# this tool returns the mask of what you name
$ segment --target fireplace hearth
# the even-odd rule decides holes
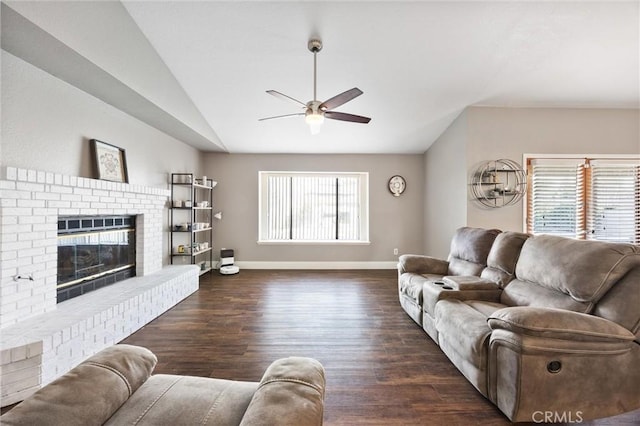
[[[97,289],[135,276],[135,261],[136,257],[135,248],[135,216],[83,216],[79,217],[58,217],[58,256],[57,301],[59,303]]]

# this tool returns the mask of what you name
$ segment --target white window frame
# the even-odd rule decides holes
[[[259,209],[258,214],[258,244],[289,245],[363,245],[370,244],[369,237],[369,172],[311,172],[289,171],[259,171],[258,176]],[[360,181],[360,192],[359,197],[360,207],[359,240],[340,240],[336,239],[324,240],[272,240],[265,238],[268,221],[266,216],[268,211],[267,204],[268,178],[271,176],[306,176],[337,177],[357,177]]]
[[[523,164],[528,174],[528,165],[530,160],[535,159],[546,160],[544,159],[566,160],[568,161],[580,159],[601,160],[613,160],[636,161],[640,160],[640,155],[632,154],[533,154],[525,153],[523,156]],[[528,193],[524,198],[522,213],[522,229],[525,233],[529,231],[528,222],[528,215],[530,197]],[[576,238],[586,239],[586,235],[580,235]],[[589,224],[585,222],[584,225],[586,230]],[[530,183],[531,176],[527,176],[529,183]],[[527,191],[532,190],[529,187]]]

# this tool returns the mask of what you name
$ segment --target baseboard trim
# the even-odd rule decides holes
[[[365,261],[273,261],[238,261],[234,263],[241,269],[262,269],[295,270],[305,269],[308,270],[345,270],[349,269],[353,270],[364,269],[397,269],[397,261],[375,261],[371,262]]]

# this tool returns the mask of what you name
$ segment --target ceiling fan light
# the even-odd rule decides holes
[[[305,121],[310,127],[311,134],[314,135],[319,134],[321,126],[324,121],[324,115],[319,113],[312,112],[308,112],[305,117]]]

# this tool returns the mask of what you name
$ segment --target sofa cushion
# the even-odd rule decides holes
[[[500,302],[508,306],[521,306],[544,307],[564,309],[576,312],[589,313],[592,308],[592,304],[578,301],[566,294],[543,286],[537,283],[523,281],[516,278],[509,283],[504,289],[500,298]]]
[[[479,276],[486,265],[488,255],[493,243],[500,231],[495,229],[490,230],[477,228],[463,227],[458,229],[452,239],[450,253],[448,258],[449,264],[448,275],[474,275]]]
[[[640,248],[629,244],[619,244],[590,241],[577,240],[547,235],[540,235],[529,238],[524,244],[516,268],[516,275],[519,280],[538,284],[543,287],[569,296],[576,301],[585,303],[592,307],[612,286],[633,268],[640,266]]]
[[[254,393],[259,383],[234,381],[201,377],[169,375],[159,374],[151,377],[105,424],[114,426],[125,425],[151,426],[164,425],[212,425],[223,426],[232,425],[237,426],[241,421]]]
[[[501,287],[505,286],[514,278],[516,266],[523,245],[530,235],[518,232],[506,231],[499,234],[496,238],[492,246],[487,259],[487,267],[481,272],[481,277],[495,282]]]
[[[475,301],[441,300],[435,305],[435,326],[438,333],[439,345],[452,362],[473,385],[486,396],[487,392],[486,374],[488,362],[488,346],[491,330],[487,323],[487,317],[497,310],[504,308],[502,304],[490,302]]]
[[[46,424],[72,426],[102,425],[135,392],[146,382],[157,362],[155,355],[145,348],[129,345],[119,344],[106,349],[93,356],[43,388],[2,416],[1,425],[41,425]]]

